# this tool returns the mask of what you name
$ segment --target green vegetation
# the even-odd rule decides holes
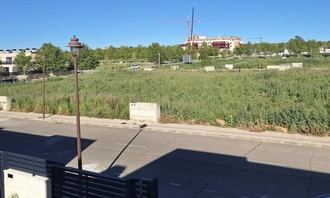
[[[219,68],[223,68],[226,63],[234,64],[238,68],[264,68],[268,65],[275,64],[283,64],[293,62],[303,62],[306,67],[329,67],[329,58],[320,56],[319,51],[319,47],[330,47],[330,42],[323,42],[312,40],[305,41],[302,37],[297,36],[285,43],[247,43],[236,49],[232,52],[229,50],[215,48],[204,43],[199,49],[190,45],[185,53],[183,49],[180,45],[165,46],[158,43],[153,43],[148,46],[144,46],[140,45],[136,47],[123,46],[119,47],[110,46],[103,49],[100,48],[92,49],[86,45],[81,49],[80,58],[80,69],[94,69],[101,64],[108,64],[126,62],[134,63],[141,62],[148,62],[154,64],[158,64],[159,59],[161,63],[181,63],[183,54],[188,52],[193,57],[195,64],[186,67],[198,67],[202,66],[213,65]],[[16,63],[25,74],[26,71],[33,72],[41,72],[44,66],[47,73],[54,73],[72,69],[71,57],[69,52],[57,47],[50,43],[45,43],[38,51],[34,60],[22,54],[19,55]],[[278,55],[284,52],[285,48],[289,50],[288,59],[284,60]],[[255,58],[259,56],[265,58]]]
[[[156,102],[161,104],[162,122],[178,122],[210,124],[231,127],[238,127],[256,130],[270,129],[319,135],[329,135],[330,129],[330,70],[293,70],[285,72],[267,71],[221,72],[208,73],[204,72],[178,72],[162,70],[151,72],[133,71],[118,71],[108,68],[101,67],[95,74],[81,76],[81,113],[85,116],[128,119],[129,115],[128,103],[136,101]],[[54,78],[47,81],[47,112],[54,114],[74,114],[74,83],[72,78]],[[12,85],[0,85],[0,95],[9,95],[15,98],[13,105],[14,110],[30,112],[41,112],[42,106],[41,82],[33,82],[31,83],[20,83]]]
[[[23,71],[24,76],[26,72],[30,67],[31,65],[31,58],[32,60],[31,56],[26,56],[24,52],[20,52],[16,57],[14,61],[14,64],[22,71]]]

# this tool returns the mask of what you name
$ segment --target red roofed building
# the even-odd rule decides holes
[[[235,48],[240,47],[241,43],[241,38],[235,36],[225,37],[215,37],[197,36],[193,36],[193,38],[192,40],[188,40],[182,45],[184,49],[189,45],[192,45],[198,48],[201,47],[205,42],[208,46],[212,46],[221,49],[227,49],[231,51],[233,51]]]

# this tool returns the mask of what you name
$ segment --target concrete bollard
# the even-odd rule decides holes
[[[160,105],[156,103],[146,103],[139,102],[135,103],[129,103],[130,116],[130,120],[141,121],[159,122],[160,118]]]
[[[9,111],[11,110],[11,106],[12,98],[8,96],[0,96],[0,108],[5,111]]]

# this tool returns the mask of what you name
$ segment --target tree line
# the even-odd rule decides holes
[[[243,44],[232,52],[228,50],[220,50],[204,43],[199,49],[189,46],[185,53],[183,49],[181,45],[161,45],[158,43],[153,43],[148,46],[144,46],[140,45],[136,47],[125,46],[117,47],[111,46],[102,49],[100,48],[92,49],[86,45],[81,49],[80,56],[80,60],[79,69],[93,69],[98,66],[100,62],[104,60],[108,61],[111,60],[148,61],[158,63],[159,60],[162,64],[167,61],[179,62],[182,60],[182,56],[186,53],[191,54],[194,58],[198,58],[202,60],[203,65],[207,65],[210,61],[209,57],[216,56],[226,57],[236,55],[250,55],[254,53],[272,54],[276,53],[280,53],[287,49],[294,54],[301,54],[302,52],[306,52],[311,55],[319,53],[319,47],[326,47],[330,48],[330,41],[324,42],[313,40],[304,40],[301,36],[296,36],[287,42],[279,43],[268,43],[264,42],[258,43],[250,43]],[[37,52],[34,60],[23,52],[17,55],[14,62],[24,74],[27,71],[41,71],[44,66],[48,72],[55,72],[72,69],[71,57],[70,53],[50,43],[45,43]]]
[[[283,53],[285,49],[289,50],[292,54],[294,54],[298,55],[304,52],[310,55],[314,55],[319,53],[319,50],[321,47],[330,48],[330,41],[305,40],[301,37],[299,36],[295,36],[295,37],[291,39],[287,42],[277,43],[266,43],[268,42],[254,43],[248,42],[247,44],[243,44],[240,48],[236,48],[234,51],[235,56],[236,55],[250,55],[254,53],[274,54]]]

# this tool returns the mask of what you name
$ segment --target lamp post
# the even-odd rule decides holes
[[[43,119],[45,119],[45,110],[46,112],[45,108],[46,110],[45,105],[46,107],[45,101],[46,93],[44,92],[46,92],[45,77],[45,62],[43,65]]]
[[[73,36],[68,46],[70,48],[73,59],[74,69],[75,82],[76,90],[76,119],[77,139],[77,149],[78,169],[81,170],[82,170],[82,164],[81,145],[81,140],[80,121],[80,108],[79,89],[78,71],[77,64],[77,60],[79,59],[79,55],[80,49],[81,48],[83,47],[78,38],[75,37],[77,36]]]

